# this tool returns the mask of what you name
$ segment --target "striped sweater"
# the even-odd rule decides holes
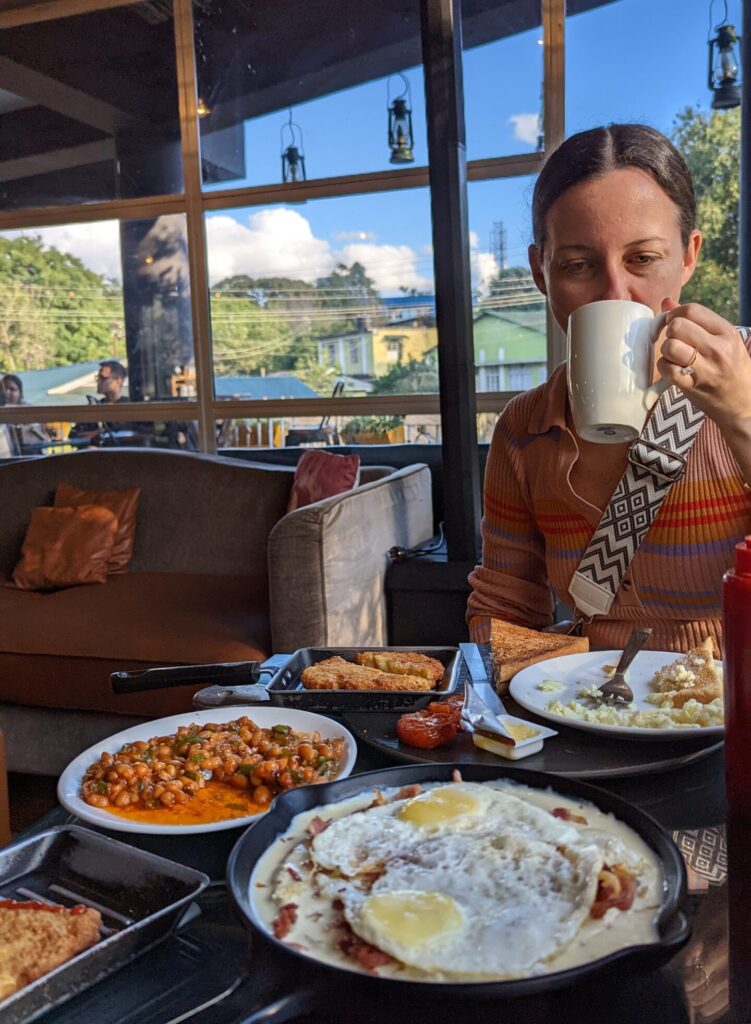
[[[483,563],[468,577],[472,588],[468,609],[469,633],[475,642],[488,641],[490,616],[539,628],[551,624],[553,611],[552,588],[560,600],[573,607],[567,586],[611,496],[603,492],[595,509],[574,492],[567,477],[578,455],[576,439],[566,422],[567,396],[564,364],[557,367],[546,383],[511,400],[496,424],[485,475],[483,533]],[[639,549],[608,615],[595,618],[584,630],[594,648],[621,648],[637,624],[654,628],[649,647],[660,650],[684,651],[704,640],[708,632],[721,642],[722,573],[733,563],[733,546],[751,530],[751,494],[745,489],[737,465],[713,421],[706,419],[688,456],[686,473],[670,490]]]

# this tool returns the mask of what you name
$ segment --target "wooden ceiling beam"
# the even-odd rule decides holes
[[[115,135],[118,130],[136,123],[136,118],[112,105],[62,83],[51,77],[4,57],[0,57],[0,88],[76,121],[98,129],[109,135]]]

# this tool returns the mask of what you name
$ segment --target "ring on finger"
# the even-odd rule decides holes
[[[695,371],[693,367],[698,355],[698,351],[695,347],[693,350],[693,354],[688,364],[680,368],[679,372],[680,375],[695,376]]]

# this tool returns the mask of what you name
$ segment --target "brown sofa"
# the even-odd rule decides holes
[[[386,643],[384,581],[389,546],[419,544],[433,532],[429,471],[423,465],[381,475],[346,494],[285,514],[294,469],[181,452],[109,449],[24,461],[0,466],[0,572],[7,580],[17,560],[32,506],[52,504],[56,484],[63,480],[85,489],[141,487],[135,547],[128,573],[109,577],[108,583],[37,594],[0,586],[0,726],[6,734],[10,770],[55,773],[83,747],[140,719],[190,710],[195,686],[115,696],[108,681],[112,671],[170,664],[255,660],[305,645]]]

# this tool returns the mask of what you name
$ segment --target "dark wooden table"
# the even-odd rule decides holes
[[[575,988],[521,1000],[464,1003],[423,999],[397,1004],[365,999],[362,990],[330,979],[326,971],[302,970],[260,947],[252,947],[243,925],[236,919],[222,882],[226,858],[239,833],[231,831],[179,838],[114,833],[114,837],[206,871],[215,882],[201,901],[201,913],[185,924],[179,934],[45,1017],[47,1024],[166,1024],[186,1020],[209,1024],[270,1024],[288,1020],[308,1024],[343,1024],[348,1021],[438,1023],[464,1020],[526,1024],[749,1024],[751,1014],[751,826],[726,821],[722,753],[716,753],[700,763],[658,775],[623,778],[601,785],[646,810],[674,836],[686,859],[689,879],[688,912],[692,920],[692,935],[688,945],[663,967],[604,975]],[[362,746],[355,771],[377,769],[390,763],[381,754]],[[60,808],[38,823],[32,831],[73,820]]]

